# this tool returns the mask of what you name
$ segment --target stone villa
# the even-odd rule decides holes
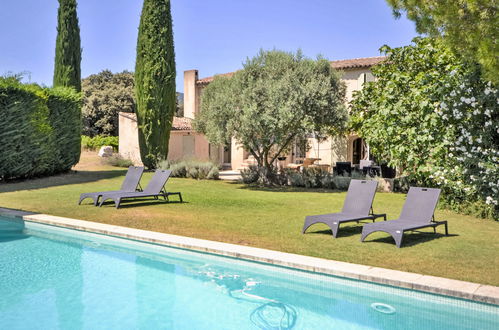
[[[196,132],[192,129],[191,122],[201,110],[200,105],[200,97],[203,90],[215,77],[210,77],[199,79],[197,70],[189,70],[184,72],[184,117],[175,117],[169,143],[169,152],[168,159],[174,160],[185,159],[211,160],[222,165],[226,168],[235,170],[243,168],[252,162],[251,155],[233,140],[231,144],[226,146],[213,145],[208,142],[204,135]],[[348,161],[354,164],[359,164],[361,160],[368,158],[368,146],[356,134],[344,137],[330,137],[319,144],[315,138],[309,138],[310,149],[305,151],[297,146],[295,146],[282,165],[302,162],[304,158],[313,158],[320,159],[315,163],[332,166],[338,161]],[[351,100],[353,91],[361,89],[363,84],[374,79],[370,70],[372,66],[384,61],[385,57],[374,57],[332,61],[330,66],[342,72],[342,79],[346,85],[346,93],[347,103]],[[119,154],[140,164],[140,158],[138,144],[137,124],[135,114],[125,113],[119,113]],[[225,73],[229,76],[234,73]]]

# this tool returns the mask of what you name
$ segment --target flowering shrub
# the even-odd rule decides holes
[[[482,79],[478,65],[461,62],[447,49],[436,41],[429,39],[416,38],[410,46],[392,49],[385,45],[382,49],[388,56],[388,61],[372,69],[376,82],[367,83],[354,97],[352,104],[352,128],[366,140],[374,154],[389,160],[390,166],[397,166],[402,174],[418,184],[442,187],[444,202],[458,211],[471,212],[479,216],[497,219],[499,214],[499,129],[498,90],[490,83]]]

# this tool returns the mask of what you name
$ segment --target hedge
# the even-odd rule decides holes
[[[79,161],[81,140],[80,136],[81,128],[81,95],[71,88],[60,87],[54,88],[43,88],[35,84],[22,84],[15,78],[0,78],[0,180],[50,175],[68,170]]]
[[[119,137],[117,136],[107,136],[97,135],[93,137],[82,135],[81,138],[81,145],[83,149],[92,150],[97,150],[101,148],[103,146],[112,146],[115,151],[117,151],[119,146]]]

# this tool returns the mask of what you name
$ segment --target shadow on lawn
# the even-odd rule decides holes
[[[320,188],[309,188],[301,187],[279,186],[264,186],[249,184],[242,184],[239,182],[231,182],[228,184],[241,185],[238,189],[242,189],[256,191],[279,192],[303,192],[326,193],[343,193],[347,191],[336,190]]]
[[[415,232],[405,233],[403,238],[402,247],[408,247],[412,246],[429,241],[437,239],[454,237],[458,237],[458,234],[453,234],[445,235],[441,233],[435,233],[428,231],[413,231]],[[362,230],[362,226],[350,226],[346,227],[341,227],[338,233],[337,238],[346,237],[357,235],[359,236],[359,244],[360,242],[360,237]],[[395,245],[394,239],[389,235],[379,238],[373,239],[369,239],[369,235],[363,243],[385,243]],[[306,234],[317,234],[330,235],[332,239],[332,231],[328,229],[324,230],[306,232]]]
[[[0,182],[0,193],[7,192],[11,192],[25,190],[39,189],[57,186],[75,184],[86,183],[113,178],[125,175],[126,170],[109,170],[107,171],[71,171],[67,173],[47,177],[3,182]]]
[[[178,200],[174,200],[166,201],[163,199],[135,199],[129,201],[125,200],[121,201],[120,208],[119,206],[120,209],[125,208],[138,207],[149,206],[153,206],[169,204],[185,204],[189,203],[185,201],[181,202]],[[103,203],[102,207],[111,207],[115,208],[115,205],[113,201],[109,200],[107,200],[107,201]],[[86,204],[89,205],[93,205],[91,204]]]

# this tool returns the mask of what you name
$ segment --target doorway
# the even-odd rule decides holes
[[[366,151],[365,144],[362,138],[356,138],[352,143],[352,164],[359,164],[360,160],[364,159],[366,155]]]

